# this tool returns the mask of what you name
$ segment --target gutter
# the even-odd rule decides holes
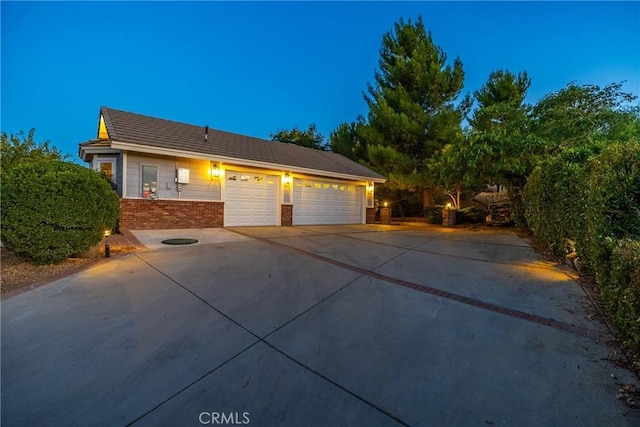
[[[111,140],[111,148],[127,151],[133,151],[166,156],[192,158],[227,163],[237,164],[250,166],[267,169],[272,169],[288,171],[292,173],[306,174],[337,178],[349,180],[372,181],[375,183],[385,183],[387,178],[381,178],[357,175],[345,174],[315,169],[295,167],[291,165],[272,163],[225,156],[220,156],[206,155],[202,153],[165,148],[153,147],[146,145],[116,141]]]

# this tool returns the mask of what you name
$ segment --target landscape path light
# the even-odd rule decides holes
[[[105,243],[105,257],[110,257],[110,247],[109,243],[108,238],[111,234],[111,230],[106,230],[104,231]]]

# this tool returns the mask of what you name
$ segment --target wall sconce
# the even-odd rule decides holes
[[[289,173],[285,173],[285,174],[283,178],[283,183],[288,185],[289,184],[292,182],[292,179]]]
[[[373,184],[369,184],[371,185],[368,185],[367,189],[369,193],[373,193],[374,189],[374,185]]]
[[[220,176],[220,172],[219,165],[216,163],[211,163],[211,176],[217,178]]]

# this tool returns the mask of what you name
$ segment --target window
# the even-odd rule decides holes
[[[97,160],[97,166],[96,170],[99,172],[104,174],[106,178],[115,183],[116,182],[115,169],[115,159],[111,159],[107,160]]]
[[[158,170],[157,166],[148,166],[144,165],[146,166],[142,166],[142,192],[143,198],[149,198],[153,199],[157,198],[157,182]]]

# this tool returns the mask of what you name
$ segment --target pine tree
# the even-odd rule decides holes
[[[394,25],[394,31],[387,32],[383,37],[380,53],[379,70],[375,72],[375,85],[369,85],[364,97],[369,107],[368,126],[358,133],[369,148],[377,146],[387,147],[410,159],[410,164],[404,171],[409,183],[415,182],[416,174],[420,179],[421,183],[418,189],[423,192],[423,208],[431,203],[430,190],[434,187],[427,177],[426,169],[430,159],[446,144],[462,138],[461,123],[464,112],[469,103],[468,98],[455,105],[463,87],[464,74],[461,60],[456,58],[452,66],[447,64],[447,57],[443,49],[434,44],[431,33],[427,33],[421,17],[414,23],[401,20]]]

